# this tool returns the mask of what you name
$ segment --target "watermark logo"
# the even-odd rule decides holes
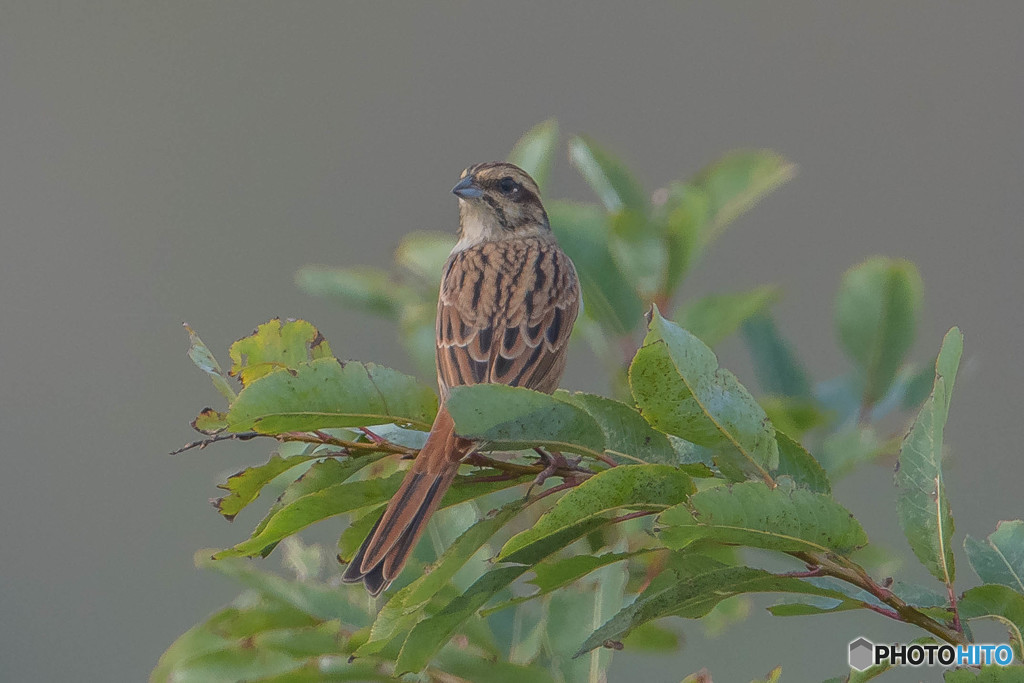
[[[888,664],[892,666],[976,666],[993,664],[1001,666],[1007,666],[1013,663],[1013,652],[1009,644],[972,644],[955,646],[948,644],[875,644],[863,637],[859,637],[849,643],[848,660],[849,666],[856,671],[863,671],[872,666],[880,664]]]

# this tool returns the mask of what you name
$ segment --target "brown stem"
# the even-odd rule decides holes
[[[568,480],[560,484],[544,491],[531,499],[526,504],[526,506],[531,505],[548,496],[576,486],[580,482],[576,481]]]
[[[821,566],[809,566],[808,571],[799,571],[787,572],[779,575],[781,576],[797,578],[806,578],[822,576],[823,572]]]
[[[276,435],[270,435],[252,432],[220,434],[203,440],[192,442],[171,453],[175,455],[194,448],[202,449],[216,442],[232,440],[248,440],[259,437],[269,437],[281,442],[293,442],[335,446],[345,451],[390,453],[413,457],[419,453],[417,449],[402,446],[379,437],[372,442],[362,442],[339,439],[319,430],[313,433],[301,432],[288,432]],[[465,462],[482,467],[488,467],[508,474],[510,479],[517,476],[536,475],[545,470],[543,465],[524,465],[502,461],[476,452],[467,458]],[[571,477],[577,480],[594,475],[592,471],[578,466],[557,467],[552,474],[563,479]],[[488,477],[481,477],[479,481],[494,481]]]
[[[415,449],[384,441],[379,443],[350,441],[333,437],[325,433],[286,432],[272,437],[281,442],[296,442],[327,445],[331,445],[351,450],[361,450],[394,453],[409,455],[414,455],[419,451]]]
[[[494,482],[509,481],[521,477],[522,475],[511,473],[504,473],[506,474],[497,475],[474,477],[464,480],[470,483],[483,483]]]
[[[899,614],[893,610],[866,602],[860,601],[859,603],[862,607],[880,614],[894,620],[902,620]]]
[[[212,444],[218,442],[231,440],[246,441],[262,435],[256,432],[243,432],[241,433],[234,433],[220,434],[206,439],[189,442],[180,448],[170,452],[170,455],[176,455],[195,448],[203,449]]]
[[[953,628],[958,632],[963,633],[963,629],[960,621],[955,592],[952,583],[948,583],[946,586],[951,608],[953,613]]]

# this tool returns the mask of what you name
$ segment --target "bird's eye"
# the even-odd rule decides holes
[[[498,182],[498,187],[501,192],[506,195],[510,195],[516,193],[519,189],[519,185],[510,177],[504,177]]]

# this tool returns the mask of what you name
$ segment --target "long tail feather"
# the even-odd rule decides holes
[[[454,432],[454,422],[443,406],[438,414],[426,443],[381,517],[370,532],[341,579],[349,583],[362,581],[371,595],[377,596],[398,576],[425,528],[428,521],[454,479],[460,460],[473,449],[473,442],[457,437]]]

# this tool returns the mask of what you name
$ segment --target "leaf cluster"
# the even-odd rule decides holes
[[[338,360],[314,325],[300,320],[271,320],[231,346],[227,372],[191,328],[189,355],[227,401],[223,409],[203,409],[192,424],[205,437],[189,447],[230,439],[277,441],[270,459],[227,478],[214,507],[231,521],[262,498],[270,502],[249,536],[232,547],[198,553],[196,562],[247,586],[240,598],[179,638],[161,658],[152,680],[388,680],[412,672],[424,680],[597,680],[618,648],[675,649],[681,643],[666,618],[698,619],[714,630],[747,613],[752,593],[778,594],[769,611],[779,617],[865,610],[912,625],[935,639],[957,644],[971,641],[970,621],[987,617],[1005,625],[1019,661],[1024,611],[1024,522],[1003,522],[984,542],[967,536],[964,549],[983,584],[959,594],[954,587],[953,518],[943,470],[944,430],[964,340],[956,327],[947,334],[932,366],[907,364],[921,304],[921,280],[910,262],[877,257],[845,273],[836,298],[836,329],[851,370],[843,376],[815,383],[768,310],[778,293],[767,287],[672,305],[686,274],[723,229],[762,196],[792,176],[793,166],[770,152],[734,152],[687,181],[647,194],[622,162],[585,136],[568,142],[568,157],[594,190],[599,204],[548,203],[553,229],[581,272],[585,309],[578,336],[606,361],[615,398],[562,390],[550,395],[495,384],[453,388],[447,404],[459,434],[478,441],[400,580],[374,605],[358,587],[340,586],[337,562],[348,562],[400,482],[408,461],[422,445],[438,406],[433,389],[414,377],[375,364]],[[299,285],[395,319],[414,357],[432,355],[434,287],[450,238],[416,233],[398,247],[395,273],[364,269],[303,269]],[[898,517],[913,554],[937,580],[938,589],[892,581],[892,554],[870,545],[864,528],[832,494],[832,482],[865,462],[895,456]],[[518,142],[511,157],[546,185],[558,138],[555,122],[544,122]],[[760,396],[720,365],[712,346],[739,331],[753,359]],[[301,543],[296,534],[326,520],[339,538],[335,551]],[[249,558],[266,557],[280,547],[285,575],[257,568]],[[915,415],[904,437],[880,435],[890,422],[899,430]]]

